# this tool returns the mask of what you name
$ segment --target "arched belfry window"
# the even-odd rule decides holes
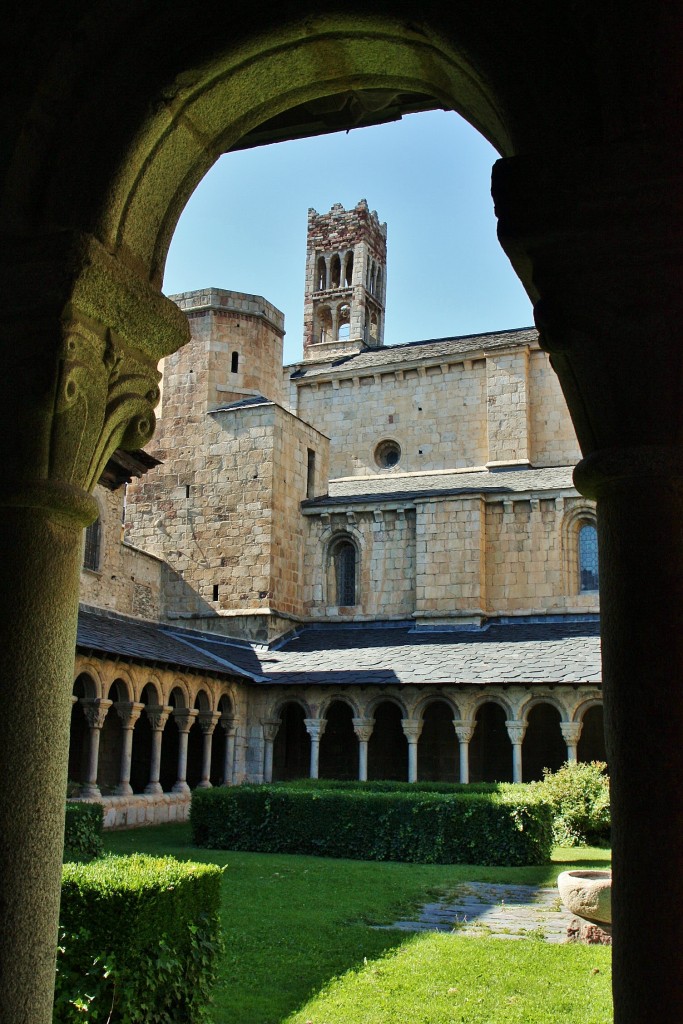
[[[353,275],[353,265],[354,259],[353,252],[351,251],[346,254],[345,263],[344,283],[346,287],[350,287],[352,285]]]
[[[327,268],[324,256],[320,256],[317,261],[316,290],[324,290],[327,286]]]
[[[599,582],[598,565],[597,530],[593,523],[583,523],[579,529],[578,540],[579,586],[581,592],[597,591]]]
[[[101,536],[101,521],[99,517],[85,529],[83,568],[93,571],[98,571],[100,566]]]
[[[332,259],[330,268],[331,284],[331,288],[339,288],[341,281],[341,262],[339,254],[335,254]]]
[[[330,559],[333,578],[334,597],[336,606],[354,606],[357,602],[357,588],[356,583],[357,555],[356,546],[350,539],[342,537],[333,544],[330,550]]]

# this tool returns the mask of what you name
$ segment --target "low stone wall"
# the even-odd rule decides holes
[[[116,829],[133,828],[172,822],[188,821],[191,803],[191,794],[169,793],[155,794],[137,794],[125,796],[104,796],[100,798],[83,799],[75,798],[78,802],[99,803],[103,805],[103,821],[104,829]]]

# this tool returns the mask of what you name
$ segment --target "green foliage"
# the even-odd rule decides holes
[[[359,781],[353,780],[314,779],[307,778],[272,784],[274,788],[284,788],[290,790],[314,791],[319,790],[335,790],[390,793],[395,792],[425,792],[449,794],[460,793],[525,793],[527,789],[526,785],[500,782],[456,783],[441,781],[420,781],[412,783],[406,781],[386,780]]]
[[[103,852],[102,832],[103,828],[103,809],[101,803],[81,803],[67,802],[66,809],[64,842],[65,854],[65,859],[79,859],[99,857]]]
[[[555,844],[568,847],[609,840],[611,823],[609,781],[604,762],[595,761],[590,763],[567,762],[556,772],[545,771],[543,781],[534,785],[541,798],[547,801],[553,809],[553,836]]]
[[[218,955],[222,949],[219,920],[221,869],[215,865],[179,862],[170,857],[156,858],[136,854],[130,857],[106,857],[88,864],[65,864],[63,872],[55,997],[54,1024],[202,1024],[210,1019],[207,1010]]]
[[[349,789],[303,789],[299,787],[256,785],[195,791],[190,815],[194,841],[199,846],[276,853],[294,853],[368,860],[408,861],[422,863],[466,863],[515,865],[547,863],[552,845],[551,811],[548,805],[531,793],[441,793],[416,790],[384,792]]]

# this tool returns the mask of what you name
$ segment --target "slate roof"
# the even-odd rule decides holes
[[[334,374],[341,370],[355,375],[358,371],[378,369],[385,364],[391,365],[422,360],[435,360],[482,351],[486,352],[537,343],[539,334],[535,328],[530,327],[499,332],[490,332],[456,337],[416,341],[398,345],[388,345],[378,349],[369,349],[327,362],[315,364],[294,364],[291,368],[294,379],[305,379]]]
[[[461,473],[387,474],[378,474],[371,477],[337,479],[329,482],[327,495],[305,500],[301,504],[303,509],[375,501],[404,500],[463,494],[510,494],[539,491],[573,490],[572,466],[535,469],[527,468],[496,470],[480,470]]]
[[[601,678],[599,627],[597,617],[530,621],[494,621],[480,630],[416,631],[411,623],[307,626],[273,649],[168,624],[155,624],[82,607],[79,615],[78,650],[222,676],[241,676],[256,684],[321,685],[495,684],[599,683]]]

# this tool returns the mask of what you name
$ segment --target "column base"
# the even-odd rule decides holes
[[[176,793],[185,794],[189,794],[191,791],[189,785],[184,781],[182,782],[176,782],[172,788],[171,792]]]
[[[151,782],[145,787],[144,792],[146,794],[159,794],[163,792],[162,785],[158,782]]]
[[[102,794],[99,788],[96,784],[85,784],[80,787],[79,796],[80,799],[101,799]]]
[[[204,789],[213,788],[211,782],[208,780],[201,780],[197,785],[196,789]]]
[[[133,791],[132,786],[128,783],[120,783],[115,789],[115,795],[132,795]]]

